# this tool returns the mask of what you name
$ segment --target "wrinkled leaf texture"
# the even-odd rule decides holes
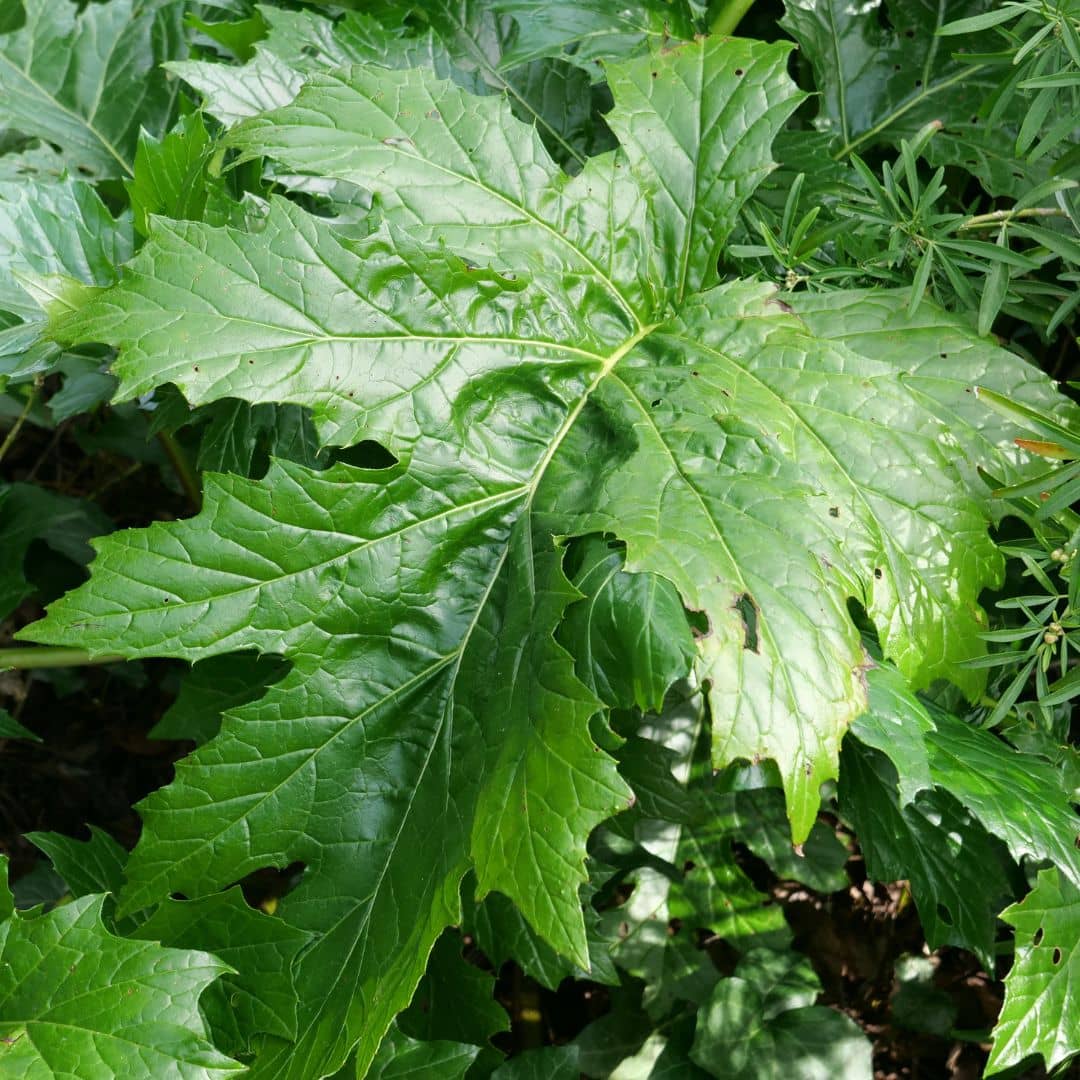
[[[502,98],[473,96],[422,71],[356,68],[312,76],[289,105],[238,124],[227,138],[243,159],[267,156],[294,173],[355,183],[375,195],[378,227],[358,241],[280,198],[257,233],[160,220],[115,288],[72,287],[52,313],[56,339],[115,344],[122,398],[174,382],[194,405],[225,397],[306,405],[327,444],[380,441],[397,460],[385,470],[337,464],[322,473],[279,460],[262,481],[208,475],[201,515],[100,541],[90,583],[56,603],[26,637],[116,654],[199,659],[241,649],[284,655],[294,666],[263,698],[229,712],[219,734],[178,767],[176,783],[143,802],[144,834],[131,859],[120,911],[131,914],[173,892],[201,897],[266,864],[306,863],[304,882],[281,903],[283,917],[318,938],[299,960],[297,1043],[266,1038],[251,1075],[310,1079],[338,1069],[355,1045],[361,1075],[396,1013],[407,1004],[439,931],[460,919],[459,884],[472,867],[481,893],[506,892],[539,934],[580,967],[588,968],[586,929],[577,896],[589,830],[631,801],[611,757],[594,745],[587,724],[602,704],[553,635],[578,592],[567,582],[556,538],[603,532],[626,542],[626,572],[660,574],[705,621],[694,662],[711,704],[714,764],[742,757],[778,761],[796,841],[808,834],[847,725],[865,707],[864,652],[845,605],[856,596],[877,624],[885,651],[916,684],[951,675],[974,693],[979,675],[954,666],[981,649],[978,595],[1002,570],[987,533],[986,495],[965,452],[1009,442],[1001,423],[955,400],[947,380],[928,395],[899,377],[918,357],[885,355],[818,311],[815,331],[763,284],[718,281],[717,258],[741,205],[770,169],[769,143],[801,98],[785,74],[787,46],[705,38],[607,68],[615,105],[607,120],[622,145],[569,178]],[[1022,363],[933,315],[923,317],[987,362],[1008,387],[1030,380]],[[885,323],[907,303],[895,295],[880,302]]]
[[[139,1067],[144,1075],[182,1080],[209,1080],[239,1073],[242,1067],[216,1050],[209,1041],[198,1003],[201,992],[229,967],[206,952],[163,948],[154,942],[132,941],[111,935],[101,922],[104,895],[88,895],[38,916],[13,914],[0,925],[0,1066],[5,1076],[24,1078],[131,1075]]]

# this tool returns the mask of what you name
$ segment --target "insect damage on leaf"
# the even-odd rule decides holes
[[[905,293],[879,293],[855,330],[845,320],[854,293],[829,294],[830,309],[756,281],[720,280],[719,263],[746,201],[773,168],[772,141],[804,97],[787,76],[788,45],[702,37],[604,66],[614,105],[605,118],[619,145],[567,175],[503,96],[476,96],[424,69],[366,64],[308,71],[274,84],[273,107],[236,112],[224,141],[238,175],[261,168],[279,189],[250,219],[206,188],[206,220],[149,219],[147,240],[111,287],[73,286],[49,313],[51,337],[62,346],[110,345],[123,401],[175,386],[191,405],[303,406],[322,442],[343,454],[325,470],[278,456],[262,478],[206,473],[200,515],[98,540],[91,578],[20,636],[103,654],[200,660],[248,649],[292,664],[261,696],[244,696],[165,787],[139,805],[145,828],[127,866],[117,916],[128,919],[177,892],[195,903],[262,867],[302,863],[307,872],[275,910],[307,945],[295,958],[296,1038],[259,1038],[253,1075],[308,1080],[353,1061],[361,1076],[412,994],[445,927],[460,923],[462,882],[479,899],[497,892],[522,916],[521,928],[576,969],[588,970],[598,952],[580,892],[591,887],[585,847],[596,826],[642,801],[616,766],[621,738],[607,725],[610,705],[665,706],[668,690],[689,676],[707,703],[713,768],[770,758],[779,769],[793,841],[810,836],[824,782],[837,778],[841,737],[866,705],[866,652],[847,603],[861,603],[886,655],[918,687],[945,676],[973,695],[984,673],[958,664],[985,651],[979,595],[1001,581],[1002,558],[987,533],[990,508],[972,462],[1009,442],[1000,423],[957,403],[963,395],[883,353],[874,330],[909,315]],[[666,598],[634,596],[667,629],[679,621],[686,641],[665,651],[628,636],[608,653],[636,657],[641,677],[612,676],[583,605],[606,593],[568,572],[567,543],[598,535],[619,539],[620,590],[651,582]],[[924,333],[956,340],[1014,374],[1018,363],[935,309],[920,309]],[[640,773],[670,802],[671,778],[640,769]],[[417,1031],[391,1036],[412,1053]],[[707,632],[685,633],[687,610]]]

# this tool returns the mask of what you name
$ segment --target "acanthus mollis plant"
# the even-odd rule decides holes
[[[48,336],[61,346],[111,345],[121,401],[174,385],[194,407],[223,400],[305,406],[324,446],[364,450],[364,466],[339,462],[321,470],[279,458],[262,479],[207,474],[198,516],[99,539],[90,578],[20,636],[98,654],[202,661],[243,650],[282,656],[292,667],[259,698],[226,712],[221,730],[179,765],[175,781],[140,805],[145,831],[116,884],[118,928],[174,918],[177,894],[204,905],[255,869],[303,863],[303,877],[277,908],[296,999],[237,1038],[253,1077],[308,1079],[414,1052],[393,1019],[409,1005],[442,930],[463,922],[462,898],[508,897],[540,944],[575,969],[597,969],[589,835],[638,801],[663,818],[648,759],[663,763],[663,791],[740,760],[777,765],[794,844],[811,836],[823,784],[838,777],[841,742],[882,676],[862,631],[875,630],[899,707],[870,710],[841,793],[872,835],[869,791],[897,818],[897,856],[879,839],[878,864],[896,869],[947,816],[919,792],[955,789],[965,828],[994,827],[1005,787],[967,789],[953,753],[967,735],[928,715],[909,692],[943,679],[976,696],[984,673],[962,663],[985,651],[981,590],[999,585],[1004,563],[987,530],[995,510],[979,467],[1014,484],[1029,475],[1008,422],[967,391],[977,384],[1051,412],[1061,407],[1049,379],[928,305],[909,313],[907,290],[782,295],[765,282],[721,279],[717,265],[743,205],[772,167],[771,143],[802,98],[786,74],[788,47],[715,37],[655,42],[646,55],[603,67],[614,103],[605,120],[619,145],[567,174],[503,96],[477,96],[422,69],[355,65],[307,75],[279,107],[237,120],[221,141],[229,168],[265,162],[267,173],[299,192],[361,191],[347,220],[328,220],[279,195],[241,226],[147,217],[148,239],[111,286],[48,278]],[[1035,825],[1019,820],[1006,840],[1014,858],[1060,859],[1040,880],[1038,902],[1068,910],[1080,875],[1060,836],[1075,824],[1056,803]],[[707,986],[688,1061],[722,1070],[728,996],[769,995],[769,963],[749,952],[732,977]],[[708,764],[693,760],[693,736],[672,772],[660,720],[625,740],[611,725],[620,712],[656,713],[682,688],[701,687],[697,716],[708,716]],[[812,972],[778,977],[766,1036],[781,1061],[818,1021]],[[1076,1046],[1048,1023],[1018,1040],[1014,1054]],[[672,855],[694,841],[688,816],[671,835]]]

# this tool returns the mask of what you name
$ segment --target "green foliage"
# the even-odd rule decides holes
[[[858,843],[871,879],[907,882],[928,946],[968,949],[991,972],[1008,924],[1016,952],[988,1068],[1064,1063],[1080,1050],[1075,1021],[1080,764],[1070,738],[1080,569],[1080,421],[1059,387],[1080,301],[1075,5],[963,3],[872,6],[790,0],[780,23],[749,14],[769,42],[726,36],[745,3],[486,0],[328,5],[23,0],[23,17],[0,22],[0,462],[33,426],[176,474],[194,513],[145,506],[145,527],[118,531],[93,500],[35,484],[36,464],[0,486],[0,615],[15,614],[19,639],[75,651],[0,648],[0,666],[164,658],[180,692],[151,734],[195,743],[171,782],[139,803],[143,834],[130,855],[110,835],[29,834],[54,871],[16,887],[55,906],[20,913],[4,891],[0,1055],[11,1074],[317,1077],[870,1077],[871,1043],[822,989],[762,875],[825,893],[848,889],[848,844]],[[552,991],[566,979],[603,983],[611,1008],[568,1045],[531,1047],[504,1060],[490,1040],[510,1025],[492,970],[510,962]],[[956,1015],[917,963],[897,974],[896,1023],[948,1035]],[[0,710],[0,737],[32,739],[33,716]],[[286,872],[268,896],[253,886],[270,867]]]
[[[22,1077],[119,1074],[137,1068],[153,1075],[199,1078],[220,1077],[239,1071],[242,1067],[216,1050],[210,1042],[197,1004],[200,993],[229,967],[205,952],[164,948],[151,942],[138,942],[112,936],[101,923],[102,896],[85,896],[46,914],[10,914],[0,926],[0,1026],[5,1073]]]

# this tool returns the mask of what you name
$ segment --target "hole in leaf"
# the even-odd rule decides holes
[[[948,926],[953,926],[953,919],[949,908],[943,903],[938,903],[936,908],[939,919]]]
[[[656,408],[662,405],[664,399],[658,398],[651,402],[651,407]]]
[[[742,593],[736,600],[734,606],[742,621],[744,630],[744,648],[755,653],[758,651],[758,621],[759,613],[753,598],[747,593]]]
[[[379,443],[372,440],[364,440],[355,445],[335,451],[333,457],[333,461],[368,469],[389,469],[398,463],[398,459],[388,450]]]
[[[875,579],[881,580],[883,577],[883,570],[879,567],[874,568],[874,575]]]
[[[306,863],[296,861],[283,868],[265,867],[250,874],[238,883],[249,906],[272,914],[276,908],[278,901],[296,888],[300,883],[306,869]]]
[[[1056,966],[1060,964],[1062,959],[1062,953],[1060,948],[1055,947],[1052,954],[1052,963]]]
[[[737,77],[742,77],[744,74],[744,70],[740,68],[736,68],[734,71],[734,75]]]
[[[683,871],[684,875],[688,874],[696,868],[696,863],[692,860],[689,859],[684,862],[683,867]]]
[[[839,506],[831,506],[828,511],[829,515],[834,518],[838,518],[840,514]]]
[[[1042,942],[1044,935],[1044,931],[1042,927],[1039,927],[1033,936],[1033,943],[1036,947]]]

